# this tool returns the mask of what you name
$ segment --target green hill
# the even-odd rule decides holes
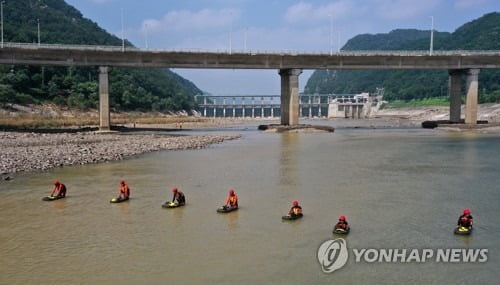
[[[419,70],[409,71],[379,70],[317,70],[310,77],[305,88],[305,93],[347,93],[374,92],[377,87],[384,87],[386,100],[409,100],[445,96],[448,91],[448,74],[446,70],[438,71],[423,71]],[[494,12],[485,15],[460,27],[454,33],[440,32],[434,32],[434,50],[500,50],[500,13]],[[430,31],[406,30],[394,30],[389,33],[372,35],[366,34],[357,36],[349,40],[341,50],[429,50]],[[500,102],[500,70],[482,70],[479,76],[480,96],[480,102]]]
[[[59,44],[111,45],[120,46],[122,40],[108,33],[94,22],[83,17],[79,11],[62,0],[17,0],[4,2],[4,41],[9,42],[38,43],[38,20],[41,28],[40,38],[42,43]],[[53,102],[62,105],[76,106],[83,109],[98,106],[98,68],[50,67],[18,66],[5,66],[0,66],[0,102],[27,103]],[[166,69],[138,69],[112,68],[110,74],[110,99],[112,107],[124,110],[189,110],[195,106],[194,95],[202,93],[193,83]],[[128,40],[125,45],[132,46]]]

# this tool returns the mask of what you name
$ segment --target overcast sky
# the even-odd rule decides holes
[[[452,32],[461,25],[490,12],[500,11],[500,0],[338,0],[334,1],[318,0],[308,1],[286,0],[141,0],[65,0],[82,12],[83,16],[96,22],[107,31],[120,37],[122,33],[121,16],[123,10],[124,34],[136,47],[155,49],[183,48],[188,49],[213,49],[228,50],[230,45],[233,50],[245,50],[245,43],[247,50],[272,50],[329,51],[338,49],[350,38],[359,34],[386,33],[397,28],[412,28],[424,30],[430,30],[433,15],[435,30]],[[192,81],[202,90],[215,94],[280,94],[280,80],[276,70],[204,70],[174,69],[175,72]],[[305,71],[300,77],[301,91],[312,71]]]

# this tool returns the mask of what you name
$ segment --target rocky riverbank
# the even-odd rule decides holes
[[[0,132],[0,144],[2,148],[0,152],[0,176],[8,180],[9,174],[26,171],[45,170],[57,167],[103,162],[123,159],[134,155],[161,150],[199,149],[209,145],[239,138],[239,136],[219,135],[173,136],[153,134],[149,135],[135,135],[80,133],[38,134],[34,133]]]

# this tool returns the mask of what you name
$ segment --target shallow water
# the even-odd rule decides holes
[[[233,128],[230,133],[242,133],[242,139],[213,146],[203,150],[169,151],[143,155],[120,162],[63,168],[41,173],[19,175],[12,181],[0,183],[0,284],[212,284],[217,283],[266,284],[350,284],[455,283],[497,284],[499,266],[500,230],[498,223],[500,195],[500,136],[468,133],[453,134],[421,129],[341,129],[332,134],[278,134],[262,133],[243,128]],[[331,274],[324,274],[316,257],[319,244],[333,237],[331,231],[338,215],[346,215],[353,231],[346,237],[349,248],[487,248],[489,252],[487,263],[356,263],[351,255],[346,266]],[[470,207],[475,220],[475,231],[470,237],[454,236],[451,231],[463,207]],[[231,187],[239,194],[241,208],[236,212],[225,214],[215,213]],[[57,178],[68,186],[68,199],[49,202],[40,199],[50,192],[51,182]],[[186,194],[188,206],[176,209],[162,209],[161,204],[171,197],[172,187],[177,187]],[[132,187],[131,201],[111,205],[108,201],[118,193],[118,181],[123,178]],[[280,221],[293,200],[299,200],[304,210],[304,218],[293,222]]]

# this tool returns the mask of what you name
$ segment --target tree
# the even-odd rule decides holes
[[[4,37],[5,41],[31,43],[37,40],[36,19],[40,20],[44,28],[41,35],[43,43],[66,44],[104,45],[121,45],[121,39],[108,33],[91,20],[84,18],[78,10],[61,0],[46,0],[42,1],[16,0],[4,4]],[[8,85],[4,89],[4,94],[9,94],[13,90],[25,102],[51,102],[56,104],[73,106],[84,109],[96,107],[98,103],[97,90],[98,71],[96,67],[66,67],[0,66],[0,84]],[[127,110],[141,109],[145,111],[155,109],[167,110],[171,106],[185,106],[194,107],[194,95],[202,93],[193,83],[166,69],[140,69],[112,68],[110,74],[110,103],[115,108]],[[181,101],[171,105],[161,103],[164,99],[173,98]],[[132,46],[131,42],[125,41],[126,46]],[[186,96],[176,96],[178,92]],[[17,98],[10,96],[8,100]]]

